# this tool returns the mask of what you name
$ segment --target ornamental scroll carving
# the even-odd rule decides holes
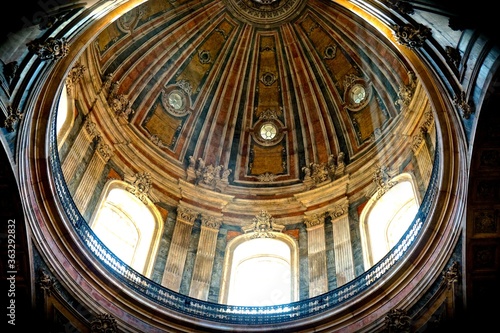
[[[114,333],[118,332],[117,324],[115,319],[112,315],[108,314],[99,314],[92,320],[91,325],[91,333]]]
[[[56,289],[56,282],[55,278],[51,277],[46,271],[42,269],[40,272],[40,276],[38,280],[38,284],[41,289],[43,290],[45,295],[51,295]]]
[[[67,42],[65,38],[59,39],[51,37],[44,41],[39,39],[35,39],[27,44],[29,51],[30,51],[38,55],[39,58],[43,60],[56,60],[65,57],[69,52],[69,47]]]
[[[393,309],[388,312],[385,318],[385,323],[387,330],[387,332],[392,333],[409,333],[411,328],[411,318],[407,315],[406,311],[398,309]]]
[[[302,167],[302,170],[304,174],[304,183],[308,189],[312,188],[324,183],[332,181],[336,178],[344,175],[345,169],[344,156],[345,156],[343,152],[341,152],[336,156],[332,154],[326,163],[310,163],[306,166]]]
[[[401,26],[397,25],[393,26],[394,31],[394,35],[398,43],[407,47],[411,49],[415,49],[423,46],[426,40],[430,37],[431,33],[431,29],[421,24],[414,26],[410,24],[406,24]]]
[[[447,270],[443,272],[442,277],[443,275],[443,283],[446,284],[447,288],[452,288],[453,286],[459,282],[460,276],[459,263],[455,261],[452,264]]]
[[[397,181],[393,181],[390,168],[383,166],[376,166],[375,171],[373,175],[373,181],[377,187],[377,194],[376,198],[378,199],[384,195],[387,191],[398,183]]]
[[[395,105],[400,107],[400,110],[403,111],[407,109],[410,104],[414,94],[417,85],[417,81],[416,77],[414,73],[410,71],[411,72],[408,72],[409,79],[409,83],[407,85],[403,85],[399,87],[398,96],[397,100],[395,101]]]
[[[83,78],[84,73],[87,69],[86,66],[77,63],[71,70],[66,79],[65,83],[68,95],[69,94],[71,94],[76,83]]]
[[[196,159],[191,155],[189,159],[189,164],[187,170],[187,175],[188,181],[194,181],[195,184],[213,190],[221,191],[225,189],[229,183],[229,176],[233,170],[221,165],[206,165],[205,161],[201,158]]]
[[[23,113],[17,109],[14,111],[15,110],[11,107],[13,106],[9,106],[7,107],[8,115],[4,122],[4,126],[8,132],[14,132],[15,130],[15,124],[19,122],[23,117]]]
[[[282,232],[285,226],[275,224],[274,218],[266,211],[262,210],[260,213],[253,218],[253,223],[247,226],[242,228],[245,233],[251,234],[250,239],[260,238],[275,238],[274,232]]]
[[[144,204],[148,205],[149,194],[152,187],[151,175],[147,171],[142,173],[136,173],[134,176],[135,180],[133,180],[127,190],[141,200]]]
[[[110,78],[108,76],[104,83],[104,87],[109,87],[108,96],[107,100],[110,107],[112,111],[117,117],[122,118],[127,120],[130,115],[134,113],[134,111],[131,107],[131,102],[126,95],[122,94],[123,93],[118,93],[119,87],[118,82],[110,82]]]
[[[469,119],[471,115],[474,111],[473,105],[467,101],[466,93],[464,91],[460,91],[462,92],[458,95],[454,97],[453,102],[462,112],[462,117],[465,119]]]

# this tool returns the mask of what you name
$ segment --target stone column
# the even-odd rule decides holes
[[[96,127],[96,124],[88,119],[86,119],[65,159],[62,163],[62,171],[65,178],[66,182],[68,182],[72,179],[81,160],[87,150],[88,146],[92,142],[94,138],[100,135]]]
[[[174,291],[179,291],[190,242],[192,229],[198,213],[188,208],[179,205],[177,215],[176,224],[173,233],[170,247],[161,284],[166,287]]]
[[[81,181],[77,188],[73,197],[76,205],[82,214],[84,214],[92,196],[101,177],[105,166],[111,156],[111,150],[109,146],[101,141],[99,141],[96,150],[93,155],[89,164],[86,169]]]
[[[312,297],[319,295],[328,291],[328,281],[326,259],[326,250],[324,224],[324,214],[315,214],[313,215],[304,217],[308,238],[308,250],[309,272],[309,296]]]
[[[426,182],[430,180],[433,166],[431,157],[425,139],[422,134],[413,136],[413,141],[412,148],[418,164],[422,177]]]
[[[332,219],[334,250],[336,271],[337,283],[337,287],[341,286],[355,278],[354,271],[354,266],[352,248],[348,215],[348,203],[346,198],[344,203],[335,206],[329,213]]]
[[[195,260],[193,274],[190,286],[189,296],[203,300],[207,300],[209,292],[213,266],[216,250],[218,232],[222,223],[222,218],[205,214],[201,214],[201,232]]]

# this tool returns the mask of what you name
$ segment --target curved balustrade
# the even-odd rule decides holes
[[[162,306],[187,315],[201,319],[233,324],[254,325],[281,323],[306,317],[330,310],[339,305],[360,294],[387,274],[408,251],[418,238],[424,224],[437,191],[439,160],[436,148],[433,170],[431,180],[419,210],[414,220],[401,239],[387,255],[375,265],[361,275],[344,285],[321,295],[308,299],[287,304],[268,306],[233,306],[203,301],[183,295],[168,289],[140,274],[124,263],[116,256],[98,239],[76,207],[62,173],[57,146],[54,124],[51,131],[51,165],[58,197],[63,206],[69,220],[77,233],[90,252],[94,254],[111,273],[115,277],[135,291],[143,295]]]

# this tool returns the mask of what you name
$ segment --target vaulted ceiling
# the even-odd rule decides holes
[[[407,64],[377,30],[361,25],[356,17],[335,3],[316,0],[258,1],[194,1],[148,1],[120,17],[100,33],[86,53],[83,62],[90,67],[95,82],[91,96],[107,89],[111,109],[131,126],[131,133],[105,133],[114,144],[132,142],[139,155],[156,160],[156,164],[173,178],[185,178],[188,166],[195,172],[187,177],[218,191],[224,186],[225,193],[243,196],[249,193],[277,195],[276,186],[283,193],[298,193],[308,188],[303,182],[307,166],[328,165],[333,173],[337,164],[350,164],[375,147],[375,143],[388,134],[400,112],[398,89],[412,81]],[[200,165],[213,167],[213,174],[196,175]],[[352,99],[360,86],[365,99],[358,103]],[[227,179],[230,186],[215,184],[211,177]],[[261,137],[261,131],[267,131],[269,138]]]

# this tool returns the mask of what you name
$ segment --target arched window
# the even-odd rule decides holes
[[[100,240],[118,257],[134,269],[146,276],[150,275],[156,252],[162,227],[162,220],[159,213],[152,203],[144,203],[126,189],[129,185],[120,181],[113,180],[107,184],[90,224],[91,228]]]
[[[60,148],[64,142],[70,131],[73,125],[74,121],[75,107],[73,99],[69,97],[67,92],[66,85],[63,85],[63,88],[59,100],[57,111],[56,127],[58,147]]]
[[[273,237],[252,238],[247,234],[239,236],[231,241],[227,247],[221,295],[221,303],[232,305],[253,306],[265,306],[290,303],[297,300],[298,290],[297,284],[298,266],[297,246],[293,239],[283,233],[272,233]]]
[[[390,183],[395,184],[382,195],[375,194],[369,201],[360,216],[361,239],[362,239],[365,269],[368,269],[385,256],[401,238],[414,219],[418,211],[420,202],[413,178],[410,174],[405,173],[391,179]]]

